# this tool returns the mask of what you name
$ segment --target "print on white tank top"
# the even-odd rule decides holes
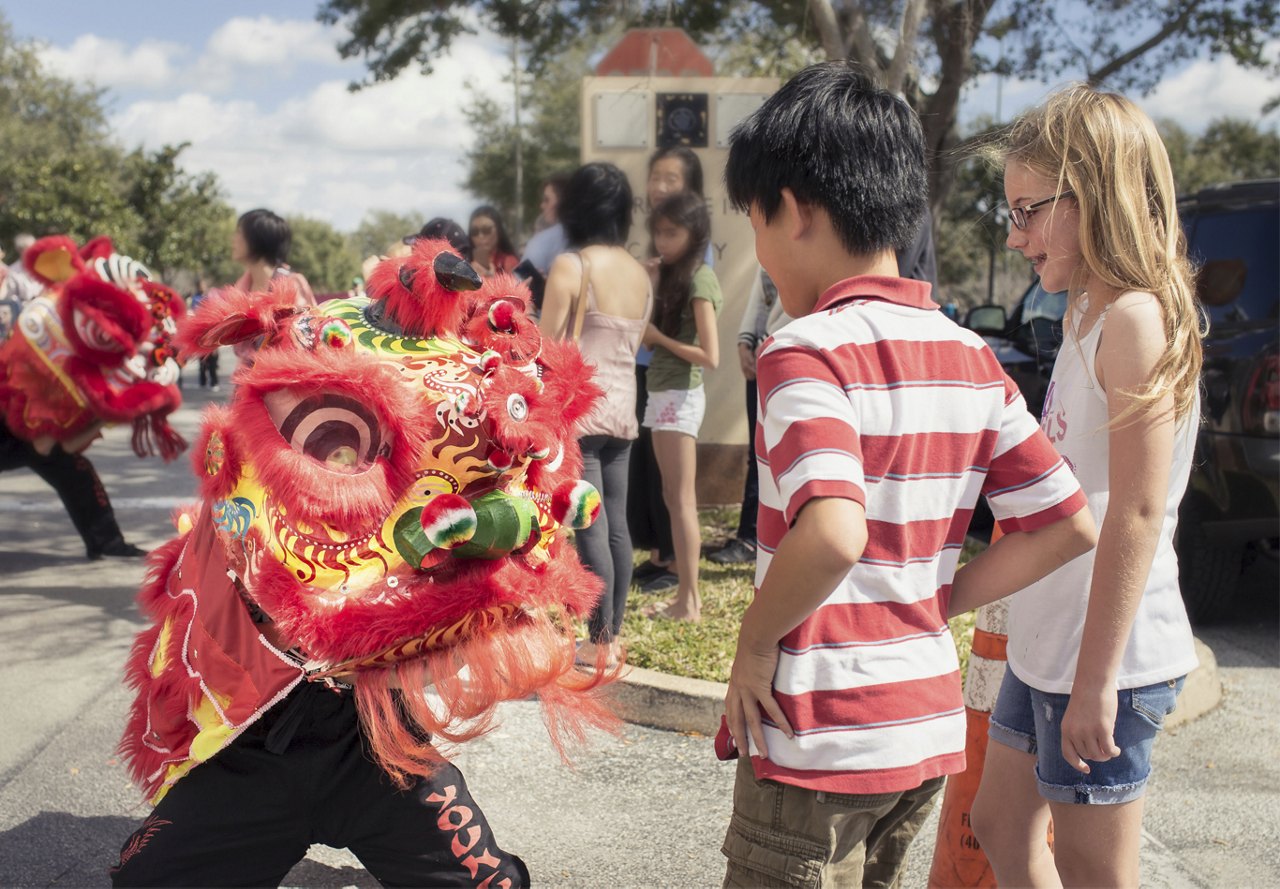
[[[1191,629],[1179,591],[1177,558],[1173,546],[1178,507],[1187,486],[1199,423],[1200,409],[1198,394],[1194,406],[1178,425],[1159,542],[1118,673],[1117,688],[1139,687],[1183,676],[1197,665]],[[1106,394],[1097,381],[1093,369],[1106,318],[1105,309],[1091,330],[1080,338],[1074,310],[1067,313],[1065,337],[1054,366],[1040,425],[1077,476],[1098,529],[1102,530],[1109,497],[1109,444]],[[1009,599],[1008,661],[1016,676],[1029,686],[1045,692],[1069,693],[1074,679],[1094,564],[1094,551],[1077,558]]]

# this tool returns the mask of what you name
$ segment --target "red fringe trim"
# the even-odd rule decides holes
[[[158,414],[147,414],[134,419],[133,424],[132,447],[138,457],[159,456],[166,462],[171,462],[183,453],[187,447],[187,442],[168,422],[165,416]]]
[[[453,747],[484,735],[494,728],[499,703],[537,695],[542,703],[544,721],[554,746],[567,763],[570,747],[583,745],[591,728],[617,733],[620,723],[601,690],[619,676],[620,668],[577,669],[574,665],[575,642],[572,628],[545,614],[531,618],[526,615],[494,633],[395,667],[359,674],[355,681],[358,713],[374,757],[400,787],[407,788],[417,776],[430,775]],[[432,702],[426,685],[433,683],[440,702]]]

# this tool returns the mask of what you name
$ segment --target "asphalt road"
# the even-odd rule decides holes
[[[119,670],[140,618],[132,602],[143,568],[132,561],[85,562],[80,542],[52,492],[33,474],[24,471],[0,474],[0,682],[3,722],[0,734],[0,886],[103,886],[123,840],[147,812],[113,752],[128,703]],[[729,814],[733,767],[715,761],[707,739],[628,725],[620,738],[598,736],[570,770],[547,744],[535,703],[508,704],[501,729],[463,749],[456,758],[503,845],[526,859],[537,884],[558,886],[697,887],[718,885],[724,866],[719,850]],[[1221,708],[1159,741],[1143,851],[1145,886],[1280,886],[1280,747],[1276,727],[1280,701],[1280,626],[1275,565],[1259,564],[1247,576],[1234,610],[1222,624],[1198,633],[1216,652],[1226,690]],[[171,535],[170,512],[195,490],[186,459],[170,465],[133,458],[124,430],[114,430],[91,450],[129,540],[150,548]],[[376,885],[349,853],[315,846],[287,879],[289,885],[327,887]],[[923,887],[933,843],[932,821],[916,844],[904,885]],[[191,392],[176,425],[192,439],[205,394]]]

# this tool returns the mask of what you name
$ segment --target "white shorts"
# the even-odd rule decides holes
[[[696,438],[705,414],[706,403],[704,386],[699,385],[693,389],[683,390],[665,390],[648,393],[643,422],[644,426],[654,431],[665,431],[680,432]]]

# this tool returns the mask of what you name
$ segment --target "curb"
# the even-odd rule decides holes
[[[1223,695],[1222,685],[1215,656],[1211,649],[1198,638],[1193,640],[1200,665],[1188,675],[1175,709],[1164,721],[1164,729],[1172,729],[1186,725],[1215,709],[1221,702]]]
[[[700,734],[714,737],[719,728],[727,685],[722,683],[676,676],[638,667],[628,667],[620,681],[613,685],[613,698],[619,714],[625,721],[671,731]]]
[[[676,732],[695,733],[713,737],[719,728],[727,684],[676,676],[638,667],[628,667],[620,681],[613,685],[613,698],[620,716],[628,722]],[[1195,646],[1200,665],[1189,674],[1175,710],[1165,719],[1164,728],[1171,729],[1188,724],[1216,708],[1222,699],[1222,687],[1214,654],[1204,642],[1196,637]]]

